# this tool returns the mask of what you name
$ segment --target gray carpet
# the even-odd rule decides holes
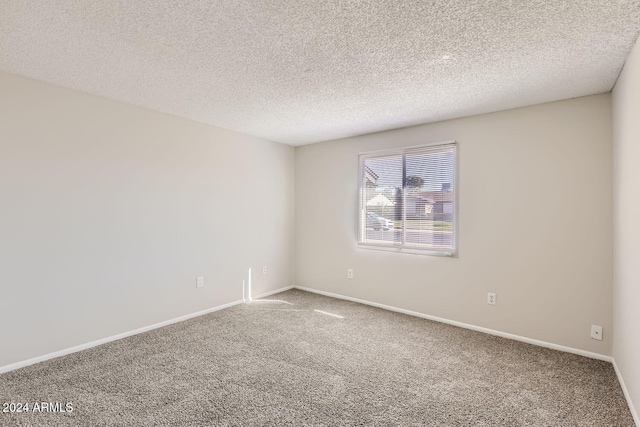
[[[72,402],[73,413],[42,413],[0,414],[1,425],[95,426],[316,425],[534,426],[633,426],[632,418],[611,364],[366,306],[291,289],[267,299],[289,302],[252,302],[0,375],[0,402]],[[342,319],[313,310],[340,315]]]

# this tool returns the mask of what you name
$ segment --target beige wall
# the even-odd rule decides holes
[[[371,301],[605,355],[611,355],[612,337],[612,300],[611,115],[610,94],[599,95],[305,146],[296,148],[296,281],[297,285]],[[436,142],[456,139],[459,145],[459,257],[453,258],[393,253],[357,248],[356,228],[358,152]],[[604,341],[597,341],[590,338],[590,324],[604,326]],[[486,292],[497,292],[497,306],[486,305]],[[346,278],[346,268],[354,268],[354,280]]]
[[[295,148],[268,142],[213,127],[0,72],[0,323],[13,326],[4,330],[0,367],[240,299],[248,267],[253,269],[254,295],[292,284],[294,161],[296,206],[296,284],[607,355],[612,353],[611,96],[599,95]],[[358,152],[450,140],[459,142],[459,257],[453,258],[399,254],[358,248],[356,244],[356,207],[357,162]],[[638,80],[617,87],[616,105],[631,105],[615,116],[618,124],[633,136],[630,112]],[[616,357],[629,373],[635,391],[640,387],[631,362],[639,351],[630,340],[616,340]],[[633,169],[623,164],[616,176],[620,202],[631,203]],[[634,280],[630,253],[625,261],[618,256],[617,273],[624,267],[630,279],[618,280],[618,288]],[[603,325],[605,339],[601,342],[589,339],[589,325]],[[618,293],[617,306],[637,297],[630,285],[625,293]],[[619,137],[618,154],[638,149]],[[636,333],[618,320],[616,336]],[[486,305],[486,292],[498,293],[498,305]],[[195,277],[206,277],[206,287],[195,289]],[[632,310],[621,308],[622,315],[637,323]],[[346,268],[355,269],[355,280],[346,279]],[[630,221],[633,211],[625,208],[622,220]],[[266,276],[260,274],[263,264],[270,269]],[[633,244],[633,237],[617,243]]]
[[[636,411],[636,421],[640,422],[637,413],[640,408],[640,221],[640,42],[636,44],[613,91],[613,112],[614,170],[614,326],[615,324],[613,354]]]
[[[241,299],[243,282],[250,266],[253,270],[254,295],[292,284],[294,148],[237,134],[202,124],[0,72],[0,324],[2,328],[0,366],[38,356]],[[205,288],[195,288],[196,276],[205,275]],[[268,266],[268,275],[262,276],[262,265]]]

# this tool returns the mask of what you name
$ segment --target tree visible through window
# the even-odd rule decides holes
[[[360,155],[359,228],[359,244],[404,249],[409,249],[451,255],[455,253],[456,247],[455,231],[456,209],[455,187],[456,183],[456,143],[443,144],[368,153]]]

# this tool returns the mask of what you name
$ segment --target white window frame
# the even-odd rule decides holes
[[[458,236],[459,188],[458,184],[459,150],[459,145],[455,140],[447,141],[390,149],[361,152],[358,157],[358,186],[356,229],[356,239],[359,248],[423,255],[458,257]],[[452,249],[446,250],[427,248],[421,248],[404,244],[379,244],[371,242],[362,241],[362,237],[366,231],[366,217],[365,194],[363,185],[365,174],[364,161],[369,158],[381,157],[395,155],[404,155],[419,152],[426,148],[453,145],[454,149],[453,182],[454,200],[453,204]],[[403,203],[403,223],[406,219],[406,203]],[[407,197],[404,191],[402,197]],[[406,230],[403,226],[403,236]]]

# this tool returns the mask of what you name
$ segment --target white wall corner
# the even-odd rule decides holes
[[[615,359],[613,359],[612,364],[623,392],[624,396],[626,400],[630,411],[633,417],[634,422],[636,426],[640,427],[640,417],[634,405],[623,378],[621,373],[616,363]]]

